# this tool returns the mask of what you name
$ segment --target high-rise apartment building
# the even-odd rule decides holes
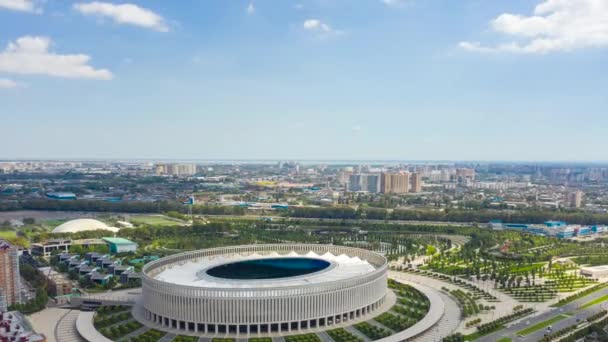
[[[441,172],[441,174],[440,181],[445,182],[449,182],[451,179],[451,175],[452,177],[450,170],[446,169],[442,169]]]
[[[184,176],[188,176],[196,174],[196,164],[155,164],[155,171],[156,175],[160,176],[165,175]]]
[[[372,193],[376,193],[380,191],[380,176],[376,174],[354,174],[349,176],[349,180],[348,191],[364,191]]]
[[[354,192],[358,191],[362,191],[361,186],[361,181],[362,175],[358,174],[353,174],[349,176],[348,189],[350,191]]]
[[[380,175],[376,174],[372,175],[367,175],[367,186],[365,190],[371,193],[378,193],[380,190]]]
[[[412,192],[413,192],[417,193],[422,191],[422,174],[420,173],[413,173],[410,175],[411,191]]]
[[[0,312],[4,312],[7,311],[8,307],[15,304],[19,304],[22,302],[21,295],[21,291],[19,267],[19,257],[17,248],[11,245],[7,241],[0,240]]]
[[[474,169],[464,168],[459,168],[457,169],[456,170],[456,174],[457,180],[461,183],[468,181],[473,181],[475,178],[475,171]]]
[[[410,174],[406,172],[402,173],[382,173],[380,179],[380,192],[385,193],[393,193],[397,194],[402,193],[407,193],[409,190],[409,178]]]
[[[578,190],[568,194],[568,202],[570,207],[576,208],[580,208],[582,204],[583,191]]]

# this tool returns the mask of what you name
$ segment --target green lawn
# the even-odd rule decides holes
[[[183,225],[179,221],[170,219],[164,216],[150,215],[144,215],[140,216],[132,216],[130,219],[131,222],[135,224],[161,225],[166,226]]]
[[[584,309],[594,305],[598,304],[607,300],[608,300],[608,295],[605,295],[596,299],[586,303],[581,306],[580,309]]]
[[[29,241],[25,238],[22,236],[17,237],[16,232],[12,230],[0,230],[0,239],[1,239],[5,240],[14,245],[25,247],[29,247]]]
[[[498,340],[496,341],[499,342],[512,342],[512,339],[508,337],[505,337],[501,338]]]
[[[63,219],[59,220],[46,220],[42,222],[43,225],[52,229],[68,221],[69,220]]]
[[[568,318],[570,316],[563,314],[562,314],[552,318],[538,323],[529,327],[518,332],[517,331],[517,335],[525,336],[547,327],[561,320]]]
[[[16,232],[12,230],[0,230],[0,238],[5,239],[13,238],[16,237]]]

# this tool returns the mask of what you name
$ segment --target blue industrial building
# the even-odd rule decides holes
[[[595,234],[607,232],[608,228],[604,226],[593,225],[589,226],[573,225],[569,225],[564,221],[547,221],[542,224],[503,223],[498,220],[491,220],[488,225],[494,229],[511,229],[537,235],[554,236],[558,238],[565,239],[576,237],[590,236]]]
[[[46,194],[46,197],[50,199],[63,200],[74,200],[76,199],[76,195],[74,193],[68,192],[50,192]]]

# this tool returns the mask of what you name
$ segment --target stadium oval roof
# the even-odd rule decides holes
[[[321,255],[311,251],[303,256],[293,251],[283,256],[275,252],[265,255],[261,255],[257,253],[251,253],[247,255],[222,255],[210,257],[200,257],[187,261],[182,261],[178,264],[166,268],[154,276],[155,279],[165,282],[181,285],[211,288],[221,287],[226,288],[277,288],[285,286],[294,286],[312,284],[319,284],[333,281],[344,280],[375,271],[375,267],[367,261],[355,256],[351,257],[344,254],[338,255],[327,252]],[[283,258],[286,257],[304,257],[324,260],[329,262],[333,265],[326,269],[303,277],[292,277],[271,279],[239,280],[217,278],[206,274],[206,270],[212,267],[237,261],[274,258]]]
[[[102,222],[98,220],[92,219],[76,219],[64,223],[60,225],[53,229],[52,233],[74,233],[86,231],[102,230],[106,230],[110,231],[115,232],[119,231],[119,228],[111,227]]]

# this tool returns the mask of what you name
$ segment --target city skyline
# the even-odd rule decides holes
[[[400,160],[604,161],[599,151],[608,147],[602,133],[606,123],[606,80],[597,74],[607,68],[608,29],[601,19],[608,9],[603,3],[592,8],[593,1],[522,0],[503,3],[420,1],[328,1],[192,1],[178,5],[157,1],[131,1],[126,8],[115,2],[0,0],[0,95],[3,132],[1,159],[157,159]],[[592,33],[581,22],[598,24]],[[73,56],[62,63],[60,56]]]

